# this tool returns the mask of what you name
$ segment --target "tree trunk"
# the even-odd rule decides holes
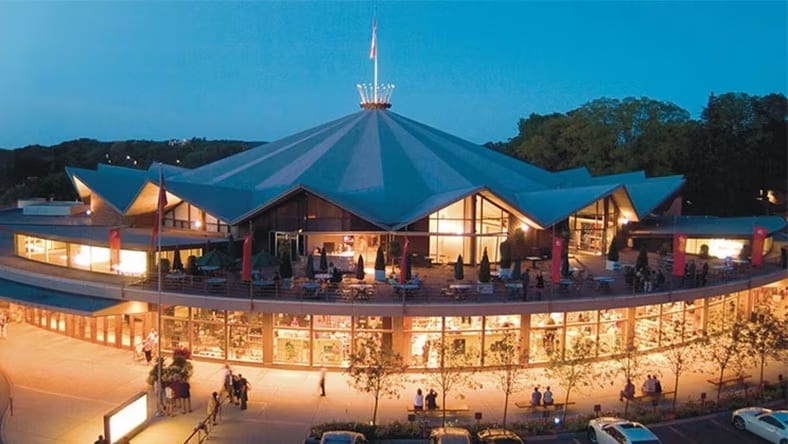
[[[447,391],[443,390],[442,397],[442,403],[443,403],[441,407],[442,409],[442,427],[445,427],[446,421],[446,392]]]
[[[761,353],[760,358],[760,380],[759,385],[762,389],[763,386],[764,380],[764,366],[765,368],[766,355],[763,353]]]
[[[672,405],[672,410],[675,415],[677,399],[678,388],[679,376],[679,372],[677,371],[675,375],[674,384],[674,389]]]
[[[505,393],[505,399],[503,415],[502,428],[506,430],[506,423],[508,407],[509,393]]]
[[[566,395],[565,396],[565,400],[563,408],[562,419],[562,425],[565,424],[568,406],[568,402],[570,394],[571,387],[567,387]]]
[[[376,418],[378,409],[379,401],[379,394],[376,393],[374,401],[372,424],[373,428],[376,424]]]
[[[717,407],[719,407],[721,394],[723,377],[724,373],[724,368],[721,368],[721,369],[717,386],[717,392],[716,401]]]

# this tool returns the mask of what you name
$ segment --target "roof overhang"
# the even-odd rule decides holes
[[[103,316],[116,314],[143,313],[148,311],[148,303],[133,301],[125,301],[72,294],[47,288],[37,287],[6,280],[0,279],[0,299],[22,303],[28,306],[33,306],[83,316]]]

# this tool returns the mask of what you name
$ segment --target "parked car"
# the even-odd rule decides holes
[[[471,437],[469,431],[463,428],[455,427],[442,427],[431,430],[429,444],[471,444]]]
[[[363,434],[352,431],[325,431],[321,437],[320,444],[367,444],[368,442]]]
[[[642,424],[624,419],[612,417],[601,417],[590,420],[587,429],[587,436],[590,442],[602,444],[662,444],[657,436]]]
[[[494,428],[492,429],[488,429],[482,430],[477,433],[477,441],[481,444],[526,444],[521,437],[509,430],[498,428]]]
[[[774,410],[758,407],[749,407],[736,410],[732,413],[732,423],[735,428],[742,431],[746,430],[772,443],[779,444],[788,444],[788,410]]]

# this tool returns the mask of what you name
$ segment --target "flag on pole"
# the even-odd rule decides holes
[[[251,261],[252,239],[251,234],[246,234],[244,238],[243,245],[242,268],[242,280],[246,281],[251,280]],[[307,259],[311,261],[311,256]]]
[[[110,270],[114,271],[118,271],[121,243],[120,232],[120,228],[113,228],[109,230],[108,242],[110,251]]]
[[[766,229],[762,227],[756,226],[753,229],[753,234],[750,263],[754,267],[760,266],[762,262],[764,242],[766,235]]]
[[[685,254],[687,238],[687,234],[674,234],[673,239],[673,255],[672,276],[684,276],[685,260]]]
[[[374,59],[376,56],[376,18],[373,18],[372,35],[369,56],[370,59]]]
[[[163,218],[164,209],[168,203],[166,193],[163,175],[160,168],[159,179],[159,187],[157,203],[157,208],[154,217],[154,223],[152,231],[150,247],[151,251],[155,250],[160,228]]]
[[[405,284],[407,280],[406,274],[407,260],[408,249],[409,241],[407,237],[406,237],[400,260],[400,265],[399,284]]]
[[[555,283],[559,283],[561,275],[561,265],[563,250],[563,238],[554,236],[552,243],[551,271],[551,282]]]

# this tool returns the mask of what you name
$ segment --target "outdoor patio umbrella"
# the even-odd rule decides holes
[[[173,257],[172,269],[175,270],[179,271],[183,271],[183,264],[182,262],[180,250],[177,244],[174,248],[173,253],[174,259]]]
[[[363,255],[359,255],[356,265],[356,278],[359,280],[364,280],[365,276],[364,265]]]
[[[309,254],[307,257],[305,269],[305,276],[309,279],[311,280],[315,278],[315,273],[313,259],[313,255]]]
[[[457,260],[454,267],[454,276],[455,280],[463,280],[464,278],[464,267],[462,255],[458,255]]]
[[[478,278],[479,282],[486,283],[490,281],[491,274],[490,273],[490,265],[489,258],[487,253],[487,249],[485,247],[483,254],[479,267]]]
[[[410,281],[412,278],[412,264],[411,255],[407,255],[405,259],[405,267],[404,274],[406,281]]]
[[[218,250],[212,250],[195,259],[198,266],[210,266],[225,267],[231,265],[236,261],[234,259],[223,252]]]
[[[320,252],[320,260],[319,267],[320,265],[320,270],[324,272],[328,270],[328,264],[326,251],[324,246]]]
[[[268,251],[262,250],[252,256],[251,261],[252,268],[256,269],[274,266],[278,266],[280,262],[279,258],[270,254]]]

